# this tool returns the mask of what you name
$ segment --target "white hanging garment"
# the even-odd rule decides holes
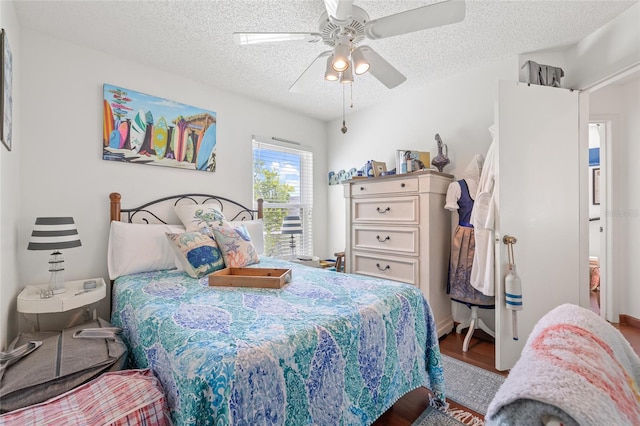
[[[474,226],[475,246],[474,259],[471,272],[470,284],[479,291],[488,296],[495,296],[494,253],[494,231],[495,215],[497,211],[496,198],[494,192],[495,183],[498,172],[498,138],[495,134],[493,125],[488,129],[494,138],[486,155],[479,182],[470,222]]]
[[[484,162],[484,157],[480,154],[476,154],[468,164],[460,178],[465,180],[471,197],[475,200],[477,193],[478,180],[480,179],[481,172]],[[452,211],[459,209],[458,202],[462,193],[460,185],[458,181],[454,181],[449,186],[446,197],[445,209]]]

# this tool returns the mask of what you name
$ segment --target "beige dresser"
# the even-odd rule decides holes
[[[452,331],[451,303],[446,291],[451,233],[450,212],[444,209],[446,191],[452,180],[452,175],[429,170],[399,175],[353,180],[344,184],[347,201],[346,264],[347,272],[405,282],[419,287],[431,306],[436,322],[438,337]]]

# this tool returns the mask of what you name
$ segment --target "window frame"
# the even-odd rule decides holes
[[[257,198],[264,198],[263,215],[265,238],[265,255],[286,258],[291,258],[293,250],[290,246],[291,236],[281,234],[279,226],[270,219],[270,209],[283,209],[276,216],[275,220],[280,221],[286,215],[300,215],[303,231],[302,235],[293,237],[295,247],[293,252],[297,256],[313,256],[313,152],[310,148],[294,143],[279,143],[273,140],[253,135],[252,141],[252,183],[254,208],[257,204]],[[294,191],[288,195],[298,195],[300,200],[274,201],[260,195],[256,190],[256,164],[258,160],[256,156],[256,150],[261,150],[298,156],[299,160],[299,175],[298,186],[294,185]],[[265,164],[266,170],[274,170]]]

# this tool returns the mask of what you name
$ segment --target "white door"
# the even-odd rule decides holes
[[[587,262],[581,262],[581,232],[588,231],[585,220],[581,225],[580,197],[582,189],[581,180],[586,181],[580,166],[580,161],[585,161],[586,149],[580,149],[579,93],[564,89],[501,81],[498,90],[498,102],[496,108],[496,123],[498,142],[497,214],[495,250],[496,278],[496,369],[501,370],[510,369],[516,362],[534,325],[544,314],[563,303],[580,304],[581,265]],[[515,261],[522,284],[524,310],[517,312],[519,340],[512,340],[511,310],[506,310],[504,296],[504,279],[507,268],[507,246],[501,241],[506,234],[517,239],[514,249]]]

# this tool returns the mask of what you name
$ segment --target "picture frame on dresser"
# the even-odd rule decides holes
[[[386,173],[387,170],[385,162],[382,162],[372,161],[372,165],[374,177],[382,176],[383,173]]]

